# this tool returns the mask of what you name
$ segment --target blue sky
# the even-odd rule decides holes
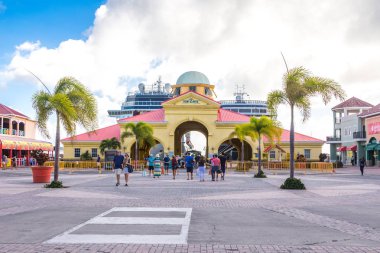
[[[106,1],[102,0],[0,0],[0,67],[5,66],[11,61],[15,51],[15,47],[27,41],[32,42],[40,41],[42,46],[50,48],[55,48],[63,41],[70,39],[86,39],[86,30],[93,25],[96,9]],[[31,102],[31,95],[39,88],[28,82],[18,80],[8,82],[0,94],[0,102],[11,107],[19,110],[30,117],[34,117],[34,112],[30,106]]]
[[[61,41],[69,39],[81,39],[85,38],[85,32],[92,24],[94,20],[94,14],[97,8],[106,1],[103,0],[0,0],[0,37],[0,65],[7,64],[11,59],[16,45],[21,44],[26,41],[32,41],[30,42],[40,41],[42,45],[51,48],[57,47]]]
[[[44,0],[0,0],[0,102],[12,107],[33,118],[35,114],[31,106],[31,96],[39,88],[34,80],[24,69],[29,68],[51,87],[63,76],[73,76],[89,87],[98,101],[99,127],[111,125],[115,122],[108,117],[107,109],[118,109],[129,91],[141,81],[150,86],[160,75],[163,82],[173,84],[182,73],[191,70],[203,72],[214,86],[218,99],[233,99],[234,86],[244,84],[252,99],[265,100],[270,91],[281,88],[285,68],[280,52],[284,52],[289,68],[303,66],[316,75],[330,78],[338,82],[347,91],[347,98],[354,96],[373,104],[379,104],[380,62],[380,0],[340,0],[244,1],[222,0],[213,1],[193,0]],[[296,131],[322,139],[333,133],[331,108],[340,102],[335,100],[325,106],[319,97],[312,100],[312,117],[303,124],[299,113],[295,115]],[[279,118],[285,128],[289,128],[289,109],[282,106]],[[40,45],[33,44],[38,40]]]

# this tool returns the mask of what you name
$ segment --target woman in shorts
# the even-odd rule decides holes
[[[125,179],[125,186],[128,186],[129,172],[129,167],[133,165],[131,165],[131,160],[128,154],[125,154],[123,167]]]
[[[176,157],[173,155],[171,160],[171,164],[173,176],[173,180],[175,180],[176,174],[177,174],[178,164]]]

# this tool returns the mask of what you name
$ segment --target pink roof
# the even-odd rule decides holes
[[[118,123],[133,122],[164,122],[165,120],[165,118],[164,109],[159,109],[152,111],[148,112],[138,115],[131,117],[126,118],[118,120]]]
[[[316,138],[298,133],[295,132],[294,134],[295,134],[294,138],[295,142],[311,142],[320,143],[324,143],[324,141]],[[290,131],[283,128],[280,142],[289,142],[290,140]],[[268,142],[268,139],[264,137],[263,140],[264,142]]]
[[[239,113],[223,109],[219,109],[218,112],[217,122],[249,122],[250,118],[250,117]]]
[[[337,109],[341,109],[347,107],[373,107],[373,105],[369,103],[355,97],[353,97],[333,107],[332,110]]]
[[[371,108],[367,111],[360,114],[357,116],[364,117],[371,115],[375,115],[380,114],[380,104],[377,105]]]
[[[0,104],[0,115],[13,115],[20,116],[25,118],[29,118],[29,117],[15,110],[13,110],[13,109],[2,104]]]
[[[94,131],[81,134],[63,139],[60,141],[100,141],[106,139],[110,139],[114,137],[120,140],[120,125],[116,124],[104,128],[98,129]]]

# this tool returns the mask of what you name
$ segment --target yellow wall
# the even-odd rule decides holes
[[[87,150],[91,156],[92,148],[97,148],[98,150],[98,154],[102,157],[100,158],[104,158],[104,156],[100,153],[99,144],[100,146],[100,141],[98,142],[74,142],[67,141],[69,142],[63,142],[64,148],[63,150],[64,154],[63,158],[66,159],[78,159],[79,161],[79,157],[74,157],[74,152],[75,148],[80,148],[81,150],[81,154],[85,153]],[[96,158],[97,157],[92,158],[95,160]]]
[[[154,130],[154,138],[163,145],[165,152],[170,151],[174,152],[175,141],[174,138],[177,127],[184,122],[193,121],[200,123],[206,127],[208,132],[208,153],[216,152],[221,144],[228,139],[229,135],[233,132],[237,123],[217,123],[218,110],[221,104],[193,93],[188,93],[171,100],[162,104],[165,111],[165,122],[157,123],[151,123]],[[73,141],[64,143],[64,157],[67,159],[74,159],[74,148],[81,148],[81,154],[88,150],[91,152],[91,148],[98,148],[100,142],[96,143],[82,143]],[[305,149],[311,149],[311,159],[317,159],[321,151],[322,143],[318,144],[296,144],[295,153],[303,154]],[[131,148],[135,141],[133,137],[125,139],[121,146],[126,148],[126,152],[131,152]],[[246,138],[246,142],[248,142],[252,148],[252,156],[254,159],[257,152],[257,148],[258,144],[253,142],[250,138]],[[281,144],[279,145],[289,153],[289,144]],[[263,150],[270,144],[265,144]],[[189,103],[190,100],[194,103]]]

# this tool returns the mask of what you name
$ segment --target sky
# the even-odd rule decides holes
[[[34,118],[36,114],[31,107],[31,95],[43,87],[25,69],[31,71],[52,88],[62,76],[73,76],[87,86],[96,96],[99,113],[99,127],[115,124],[115,120],[107,116],[107,109],[119,109],[128,91],[135,90],[140,80],[150,85],[161,75],[163,82],[173,84],[183,72],[194,70],[204,73],[215,86],[217,99],[233,99],[232,95],[235,85],[244,85],[251,99],[265,100],[270,91],[282,88],[282,77],[286,70],[281,56],[283,52],[289,68],[302,66],[310,70],[314,75],[330,78],[339,83],[347,93],[347,98],[354,96],[373,104],[380,104],[380,70],[380,1],[374,0],[311,0],[307,1],[297,0],[158,0],[80,0],[53,1],[41,0],[0,0],[0,102]],[[333,133],[332,107],[341,101],[333,100],[325,106],[320,97],[312,98],[311,118],[303,124],[300,114],[296,112],[295,131],[324,140]],[[284,128],[290,129],[289,108],[282,106],[278,118]],[[54,137],[54,118],[50,122],[50,133]],[[78,133],[84,130],[79,128]]]

